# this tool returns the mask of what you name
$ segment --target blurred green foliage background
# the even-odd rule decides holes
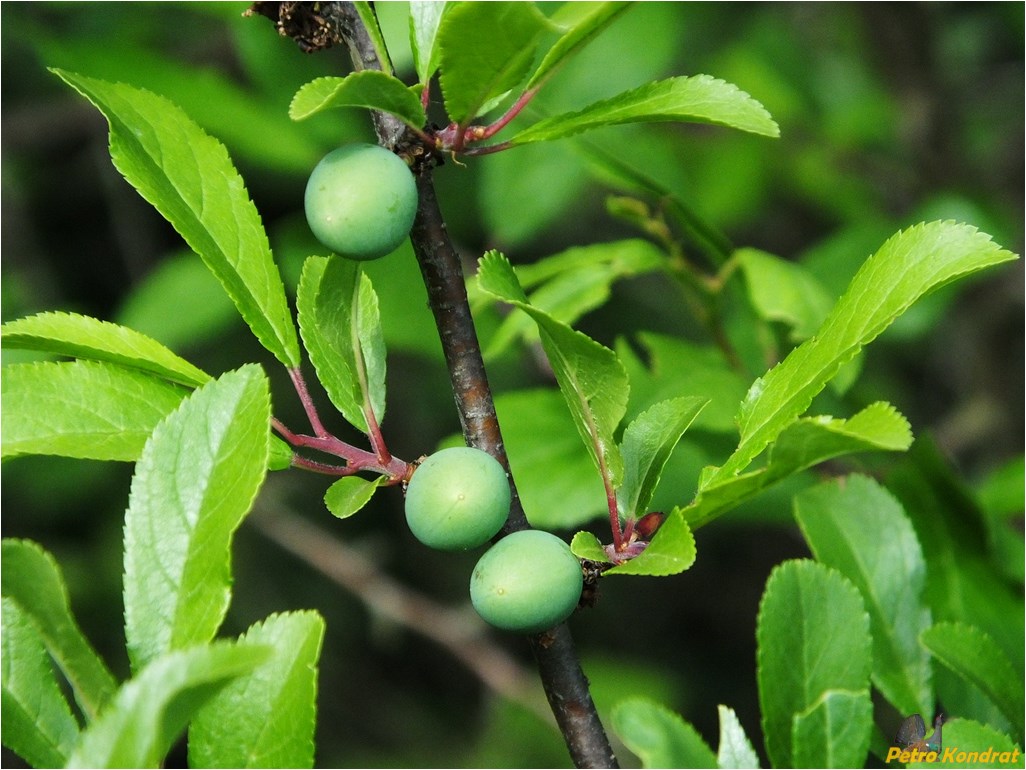
[[[651,2],[636,5],[559,74],[532,105],[533,116],[575,108],[657,78],[704,72],[735,83],[762,102],[782,127],[778,142],[720,129],[654,125],[605,129],[592,142],[658,180],[734,241],[799,261],[837,294],[862,262],[895,230],[923,220],[951,218],[975,224],[1006,248],[1023,253],[1023,5],[1017,3],[763,4]],[[214,374],[252,360],[263,361],[274,383],[275,413],[291,426],[302,426],[301,411],[279,366],[252,340],[215,282],[169,226],[124,182],[109,163],[104,119],[45,69],[58,67],[149,88],[174,100],[228,148],[255,199],[290,290],[307,255],[324,252],[306,229],[301,200],[306,177],[323,153],[346,141],[372,138],[366,113],[335,110],[297,125],[286,114],[296,88],[313,77],[348,71],[343,49],[305,56],[261,17],[243,18],[245,3],[4,3],[2,12],[2,319],[50,309],[70,310],[116,321],[148,333]],[[319,766],[561,766],[568,761],[557,734],[527,709],[492,695],[459,659],[369,607],[248,525],[237,535],[235,601],[224,633],[234,633],[275,610],[315,607],[327,617],[329,629],[322,661]],[[716,703],[733,706],[750,736],[758,736],[754,649],[755,613],[766,575],[777,561],[808,554],[788,514],[791,488],[777,490],[698,533],[699,560],[690,572],[672,579],[604,580],[601,601],[572,622],[601,709],[623,695],[645,693],[677,709],[716,745]],[[952,480],[1022,531],[1023,273],[1020,261],[929,297],[871,346],[849,403],[888,399],[910,418],[915,434],[937,442]],[[443,213],[468,266],[490,247],[525,265],[565,248],[638,234],[605,210],[612,189],[576,143],[565,140],[444,166],[435,172]],[[21,458],[3,465],[3,535],[34,538],[56,554],[65,571],[83,627],[117,671],[127,673],[120,616],[121,526],[131,467],[49,458]],[[408,247],[369,267],[381,300],[390,359],[387,438],[394,454],[412,460],[458,432],[459,426],[416,266]],[[332,519],[321,504],[325,480],[295,472],[272,475],[257,509],[290,511],[370,555],[382,571],[447,605],[463,605],[474,555],[427,554],[403,528],[399,493],[380,494],[374,507],[343,523]],[[645,331],[704,341],[677,294],[656,277],[642,276],[617,282],[609,302],[577,324],[605,344]],[[540,443],[512,391],[552,384],[531,357],[497,358],[489,374],[517,446]],[[400,76],[412,83],[404,2],[377,4]],[[660,501],[671,506],[693,489],[701,455],[677,463]],[[525,642],[495,635],[491,641],[531,672]],[[575,450],[552,435],[554,477]],[[862,470],[912,460],[865,457]],[[487,340],[496,318],[485,315],[481,331]],[[357,440],[337,418],[329,427]]]

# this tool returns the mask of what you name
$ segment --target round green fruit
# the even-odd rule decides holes
[[[495,544],[480,559],[473,572],[470,583],[471,601],[479,615],[490,624],[503,630],[525,633],[537,633],[548,629],[567,619],[578,605],[583,588],[583,575],[580,563],[563,540],[547,532],[535,530],[513,532]]]
[[[505,471],[498,461],[483,451],[467,447],[454,447],[441,450],[424,460],[413,473],[406,492],[405,509],[407,523],[415,537],[429,547],[444,550],[465,550],[482,545],[496,535],[506,520],[510,505],[510,489]]]
[[[383,147],[371,144],[353,144],[336,149],[324,157],[311,173],[305,192],[305,211],[310,228],[320,242],[340,255],[359,260],[376,259],[390,253],[400,246],[409,234],[417,210],[418,195],[413,175],[403,160]]]

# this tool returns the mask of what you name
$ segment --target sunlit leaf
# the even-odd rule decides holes
[[[706,75],[698,75],[690,77],[677,77],[648,84],[591,105],[577,112],[557,115],[540,121],[518,133],[509,140],[514,144],[556,140],[586,131],[609,126],[643,122],[692,122],[722,125],[771,137],[779,136],[779,128],[762,105],[735,85]]]
[[[124,590],[126,639],[133,671],[171,650],[211,640],[221,623],[231,598],[231,539],[250,507],[267,471],[270,407],[268,380],[257,365],[248,365],[202,386],[153,431],[135,468],[125,522]]]
[[[58,312],[46,312],[5,323],[0,330],[0,337],[5,348],[17,348],[37,350],[75,358],[105,361],[129,368],[136,368],[146,372],[184,385],[197,386],[209,381],[210,376],[178,356],[158,342],[129,328],[79,314]]]
[[[218,693],[198,714],[189,729],[189,758],[191,767],[254,768],[308,768],[313,766],[316,715],[317,667],[325,629],[324,620],[316,612],[298,612],[272,616],[250,627],[240,640],[245,645],[258,645],[270,648],[272,656],[252,671],[237,678]]]
[[[110,706],[81,735],[81,740],[65,766],[72,768],[155,768],[163,766],[165,756],[195,714],[205,703],[234,678],[250,671],[268,658],[271,651],[265,646],[219,642],[166,653],[152,661],[118,691]]]
[[[486,103],[517,85],[526,75],[532,63],[538,38],[545,28],[545,20],[533,3],[499,1],[456,3],[443,15],[438,28],[436,44],[439,50],[440,82],[447,112],[451,121],[465,127],[479,114]]]
[[[300,361],[298,340],[281,281],[260,217],[223,145],[207,134],[177,106],[156,94],[119,83],[111,83],[56,69],[55,73],[102,111],[110,126],[110,154],[116,168],[176,229],[219,280],[258,339],[283,365],[297,367]]]
[[[398,117],[409,126],[419,129],[426,123],[426,116],[419,97],[398,79],[377,70],[364,70],[341,77],[322,77],[305,84],[295,95],[289,107],[289,114],[295,120],[302,120],[327,109],[347,107],[360,107],[389,113]]]
[[[0,447],[5,457],[27,454],[40,454],[103,460],[136,460],[146,440],[157,423],[173,410],[188,393],[188,389],[140,371],[102,362],[74,361],[13,364],[4,367],[0,382],[3,404]]]

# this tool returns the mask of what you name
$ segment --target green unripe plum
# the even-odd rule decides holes
[[[583,587],[583,575],[580,563],[563,540],[547,532],[535,530],[513,532],[499,541],[482,556],[472,573],[470,591],[472,603],[479,615],[490,624],[504,630],[523,633],[537,633],[548,629],[567,619],[578,605]]]
[[[464,550],[481,546],[496,535],[506,520],[510,505],[510,489],[505,471],[499,462],[484,451],[467,447],[454,447],[441,450],[424,460],[413,473],[406,492],[405,513],[410,530],[418,540],[430,547],[443,550]]]
[[[311,173],[305,192],[305,210],[310,229],[320,242],[340,255],[359,260],[376,259],[390,253],[400,246],[409,234],[417,210],[418,195],[413,175],[403,160],[383,147],[371,144],[351,144],[328,153]]]

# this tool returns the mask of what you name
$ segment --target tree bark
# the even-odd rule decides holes
[[[448,235],[431,176],[437,161],[422,141],[391,115],[373,112],[376,133],[382,145],[412,157],[420,200],[410,239],[422,273],[448,367],[456,405],[467,443],[496,457],[507,471],[513,505],[501,535],[529,528],[508,463],[502,437],[467,297],[463,267]],[[529,637],[545,692],[576,767],[614,768],[619,766],[600,721],[568,627],[565,622],[547,632]],[[348,46],[355,70],[382,69],[382,63],[352,2],[332,3],[257,3],[253,10],[274,19],[281,34],[292,36],[308,52],[340,42]]]

